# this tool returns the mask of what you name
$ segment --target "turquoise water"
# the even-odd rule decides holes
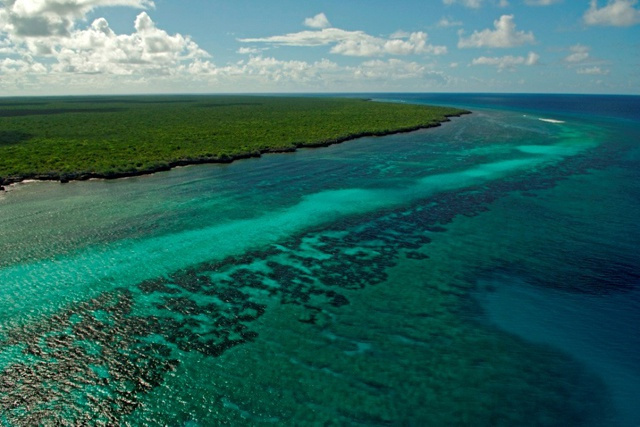
[[[640,425],[636,397],[640,391],[640,343],[636,329],[640,321],[640,225],[640,122],[638,97],[570,97],[406,94],[375,96],[396,101],[458,105],[475,112],[434,129],[240,161],[229,165],[198,165],[142,177],[110,181],[17,184],[0,195],[0,407],[0,423],[11,425],[55,424],[208,425],[336,424],[363,425]]]

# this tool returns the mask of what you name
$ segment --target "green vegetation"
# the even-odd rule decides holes
[[[232,96],[139,96],[135,97],[95,97],[6,99],[0,102],[0,185],[28,178],[69,180],[96,177],[114,177],[147,173],[180,165],[205,162],[226,162],[267,152],[290,151],[303,146],[320,146],[368,135],[381,135],[437,125],[448,117],[465,113],[458,109],[365,101],[361,99],[294,97]]]

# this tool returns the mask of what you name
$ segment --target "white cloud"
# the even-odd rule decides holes
[[[494,26],[495,30],[487,29],[480,31],[474,31],[472,35],[466,39],[462,37],[464,31],[459,31],[460,40],[459,38],[458,48],[481,47],[486,47],[507,48],[535,42],[534,36],[532,32],[516,31],[516,27],[513,15],[502,15],[499,19],[494,21]]]
[[[449,18],[445,17],[443,17],[438,21],[437,26],[441,28],[445,28],[458,26],[462,26],[462,22],[460,21],[454,21]]]
[[[312,28],[321,29],[331,27],[331,25],[329,21],[324,13],[319,13],[313,17],[304,19],[304,25]]]
[[[393,33],[388,37],[391,39],[399,39],[406,38],[410,37],[411,34],[403,30],[397,30],[397,31]]]
[[[147,0],[0,0],[0,92],[7,94],[53,94],[129,92],[133,93],[216,90],[253,91],[304,90],[372,90],[376,88],[399,90],[408,87],[425,89],[449,84],[449,78],[427,64],[390,58],[369,60],[356,65],[351,59],[348,66],[325,59],[315,61],[283,60],[260,55],[269,45],[243,46],[236,52],[250,56],[235,63],[216,65],[209,59],[210,55],[199,47],[188,35],[169,33],[158,27],[146,12],[139,13],[130,32],[116,33],[105,18],[83,21],[95,14],[95,9],[108,6],[152,7],[154,2]],[[376,37],[361,31],[348,31],[332,28],[320,29],[259,40],[264,43],[304,46],[326,46],[329,51],[337,54],[355,56],[444,54],[447,47],[430,45],[427,33],[399,31],[388,37]],[[316,15],[314,26],[324,26],[320,15]]]
[[[237,51],[238,54],[256,54],[260,53],[263,49],[254,48],[248,47],[240,47]]]
[[[598,8],[598,0],[591,0],[589,9],[583,15],[584,22],[588,25],[615,26],[623,27],[624,26],[631,26],[640,23],[640,10],[634,7],[637,3],[637,0],[609,0],[606,6]]]
[[[441,85],[447,83],[448,79],[444,74],[432,70],[425,64],[393,58],[386,60],[375,59],[366,61],[354,66],[340,66],[334,62],[324,59],[315,62],[297,61],[284,61],[271,57],[256,56],[236,63],[221,67],[217,67],[209,61],[196,60],[187,67],[188,72],[197,77],[208,77],[218,82],[260,85],[263,88],[271,89],[295,84],[310,88],[320,88],[337,84],[347,84],[347,87],[366,87],[367,82],[374,82],[378,85],[382,84],[386,87],[393,87],[395,82],[411,80],[434,83]]]
[[[222,67],[218,67],[209,61],[197,60],[186,67],[191,74],[198,76],[210,76],[220,81],[232,82],[237,81],[249,81],[269,85],[276,83],[288,84],[293,83],[301,83],[314,86],[320,86],[349,83],[373,81],[380,82],[391,86],[398,81],[415,80],[445,83],[449,80],[443,73],[434,70],[429,65],[412,61],[405,61],[394,58],[384,60],[378,59],[368,60],[356,65],[342,66],[332,61],[325,59],[316,62],[296,61],[284,61],[271,57],[253,56],[249,59]]]
[[[505,8],[505,7],[509,7],[510,5],[508,0],[499,0],[498,7]]]
[[[387,40],[370,36],[342,40],[332,47],[331,52],[351,56],[369,56],[392,55],[425,54],[442,54],[446,53],[446,47],[442,46],[434,46],[427,43],[427,34],[423,32],[415,32],[410,34],[408,38],[402,39],[397,38]]]
[[[557,3],[561,2],[563,0],[525,0],[526,5],[537,6],[548,6]]]
[[[385,79],[389,78],[396,79],[407,79],[423,77],[427,71],[424,65],[413,62],[408,62],[393,58],[386,61],[378,60],[373,60],[364,62],[358,66],[349,68],[353,71],[355,78],[378,79]]]
[[[458,3],[468,8],[479,8],[482,6],[483,0],[443,0],[444,5],[454,5],[452,4]]]
[[[255,56],[246,61],[242,61],[234,66],[224,67],[220,71],[220,75],[233,76],[242,76],[242,78],[247,78],[258,77],[271,82],[285,82],[289,83],[294,82],[300,83],[321,80],[321,76],[336,69],[338,65],[325,59],[311,63],[304,61],[290,60],[292,61],[283,61],[270,57]]]
[[[210,56],[187,36],[179,34],[170,35],[165,31],[158,28],[145,11],[137,16],[134,24],[135,30],[132,34],[116,35],[105,18],[97,18],[88,28],[81,30],[73,30],[63,38],[55,36],[12,40],[9,46],[2,48],[10,54],[21,56],[21,60],[11,59],[4,60],[2,71],[7,72],[12,69],[19,69],[26,73],[47,73],[52,75],[65,73],[88,74],[135,75],[142,76],[169,74],[175,73],[182,63]],[[33,55],[47,58],[46,66],[33,60]],[[34,8],[41,3],[34,2]]]
[[[122,6],[145,9],[154,6],[153,1],[149,0],[5,0],[5,7],[0,10],[0,31],[4,32],[17,37],[33,37],[68,36],[73,29],[75,21],[85,19],[88,13],[99,7]]]
[[[577,69],[577,73],[579,74],[596,75],[608,75],[611,71],[607,69],[601,69],[601,68],[597,66],[592,66],[594,67],[588,67]]]
[[[33,60],[32,56],[26,56],[19,59],[5,58],[0,61],[0,75],[5,76],[9,74],[23,75],[30,74],[43,74],[48,71],[44,65]]]
[[[219,67],[209,61],[197,60],[188,65],[187,69],[190,74],[198,76],[206,76],[208,75],[227,80],[237,78],[252,80],[259,78],[267,82],[278,82],[286,80],[293,82],[302,82],[309,81],[315,78],[319,78],[320,74],[324,72],[329,72],[338,68],[337,64],[325,59],[311,63],[304,61],[293,60],[285,61],[270,57],[256,56],[252,56],[247,60],[243,60],[225,66]]]
[[[397,81],[416,81],[421,83],[421,86],[442,87],[450,83],[451,79],[442,72],[431,70],[429,66],[420,63],[404,61],[396,58],[392,58],[385,61],[377,59],[364,62],[358,66],[354,67],[347,67],[347,70],[351,72],[355,81],[374,81],[386,87],[393,87]]]
[[[327,28],[317,31],[306,31],[262,38],[255,38],[239,39],[240,42],[249,43],[264,43],[280,45],[307,47],[332,45],[330,52],[348,56],[374,56],[420,54],[443,54],[448,51],[445,46],[435,46],[427,43],[428,35],[423,32],[413,32],[402,38],[396,38],[406,34],[400,33],[394,33],[394,38],[386,39],[372,36],[361,31],[349,31],[336,28]]]
[[[539,55],[530,51],[527,57],[521,56],[517,56],[487,57],[480,57],[472,60],[472,65],[483,65],[496,66],[499,71],[506,70],[515,70],[517,65],[524,65],[529,66],[536,65],[539,60]]]
[[[582,62],[588,59],[590,55],[589,53],[590,47],[578,44],[570,47],[571,54],[564,58],[565,61],[571,63],[577,63]]]
[[[0,0],[0,53],[6,57],[0,59],[0,92],[5,93],[25,93],[40,94],[56,92],[69,93],[82,93],[119,90],[154,91],[158,89],[152,82],[180,74],[184,65],[209,55],[187,36],[172,34],[158,28],[146,12],[139,13],[135,21],[135,30],[130,34],[116,34],[110,27],[106,19],[98,18],[88,25],[84,22],[97,8],[119,6],[137,8],[152,8],[155,4],[150,0]]]
[[[97,18],[88,29],[71,32],[69,37],[59,40],[58,45],[54,47],[54,56],[59,62],[53,66],[54,71],[81,73],[132,74],[143,73],[164,74],[173,72],[176,66],[182,62],[208,56],[198,45],[189,38],[179,34],[171,35],[157,27],[146,13],[142,11],[135,20],[135,32],[130,35],[116,35],[104,18]]]
[[[0,54],[12,54],[16,53],[15,48],[9,39],[5,38],[0,38]]]

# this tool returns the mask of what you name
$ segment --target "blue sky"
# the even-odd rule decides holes
[[[638,0],[440,0],[422,1],[340,0],[303,2],[296,0],[251,1],[247,0],[0,0],[0,96],[67,94],[154,93],[325,92],[507,92],[640,94],[640,5]]]

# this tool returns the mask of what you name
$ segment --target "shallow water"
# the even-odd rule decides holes
[[[638,215],[640,211],[640,121],[618,111],[610,98],[593,97],[587,111],[580,111],[580,101],[558,111],[557,100],[523,96],[500,103],[500,96],[437,96],[439,101],[474,109],[474,115],[454,119],[439,128],[248,160],[226,165],[200,165],[147,176],[113,181],[20,184],[1,195],[0,323],[1,422],[25,426],[41,421],[187,425],[291,423],[477,425],[634,425],[640,423],[640,412],[634,404],[640,373],[638,338],[640,266]],[[388,96],[398,101],[434,103],[428,95]]]

